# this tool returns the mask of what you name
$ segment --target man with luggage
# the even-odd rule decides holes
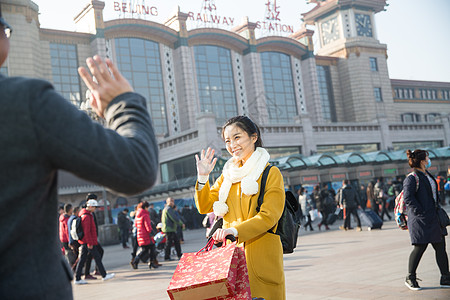
[[[362,230],[361,226],[361,222],[359,217],[357,213],[357,209],[361,207],[360,206],[359,197],[357,191],[353,188],[351,186],[348,179],[344,179],[342,188],[338,191],[337,196],[338,201],[340,208],[344,210],[344,224],[338,228],[342,230],[347,230],[351,229],[351,215],[352,213],[357,222],[357,232]]]

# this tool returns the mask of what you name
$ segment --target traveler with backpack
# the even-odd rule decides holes
[[[201,214],[208,213],[214,211],[215,215],[223,217],[223,226],[214,232],[213,239],[220,242],[225,241],[225,237],[229,235],[236,237],[238,245],[244,247],[247,264],[252,297],[258,297],[266,299],[285,299],[285,279],[283,267],[283,247],[279,236],[267,231],[273,229],[274,233],[279,220],[283,213],[285,202],[285,192],[282,174],[277,167],[273,166],[269,170],[264,191],[264,199],[257,213],[259,190],[260,192],[262,175],[268,164],[270,156],[262,146],[260,131],[257,125],[246,116],[237,116],[228,120],[222,128],[222,134],[227,150],[232,156],[225,164],[221,175],[211,188],[209,184],[209,174],[213,169],[217,160],[214,156],[214,150],[209,149],[201,151],[200,157],[196,155],[198,178],[195,197],[196,206]]]
[[[68,256],[69,264],[71,267],[73,272],[75,273],[78,260],[78,249],[80,245],[78,242],[78,240],[74,240],[71,234],[72,223],[74,219],[76,219],[78,215],[79,211],[79,207],[74,207],[72,211],[72,215],[69,217],[68,222],[68,230],[69,246],[70,250]]]
[[[101,255],[98,249],[97,232],[93,214],[98,206],[98,202],[93,199],[89,199],[86,204],[86,208],[84,208],[80,211],[79,215],[81,218],[81,223],[83,230],[84,236],[78,241],[81,246],[79,261],[76,270],[76,275],[75,284],[88,284],[85,280],[81,279],[82,269],[88,258],[88,254],[90,253],[94,259],[101,275],[104,281],[108,280],[114,277],[115,273],[107,274],[101,260]],[[90,270],[86,270],[87,272]]]
[[[337,197],[340,208],[344,209],[344,224],[338,228],[346,231],[351,229],[351,214],[353,214],[356,219],[357,223],[357,232],[362,230],[361,226],[361,222],[359,217],[357,213],[357,209],[360,208],[358,192],[349,184],[349,180],[345,179],[343,182],[343,186],[338,190]]]
[[[439,196],[437,192],[437,184],[435,179],[427,170],[431,165],[428,152],[424,150],[417,149],[413,151],[407,150],[407,156],[410,167],[413,168],[418,178],[418,183],[412,174],[405,179],[403,185],[403,195],[407,210],[408,221],[407,221],[411,242],[413,249],[409,257],[408,274],[406,278],[405,285],[412,290],[420,290],[421,288],[417,282],[416,271],[421,258],[427,247],[431,243],[436,253],[436,260],[441,274],[440,283],[441,287],[450,287],[450,277],[448,257],[446,251],[445,237],[447,233],[446,227],[442,228],[439,223],[436,210],[436,206],[439,202]]]

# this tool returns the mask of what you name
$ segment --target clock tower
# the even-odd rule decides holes
[[[309,0],[310,3],[315,3],[316,7],[303,15],[304,22],[309,25],[315,25],[315,33],[319,35],[315,47],[317,57],[334,57],[338,60],[336,66],[332,66],[331,74],[335,74],[331,79],[335,97],[335,102],[337,117],[337,121],[350,122],[370,122],[380,118],[384,118],[394,120],[391,88],[387,66],[387,46],[379,42],[375,24],[375,14],[385,10],[386,0]]]

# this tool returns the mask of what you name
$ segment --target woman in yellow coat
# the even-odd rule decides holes
[[[285,280],[283,266],[283,253],[281,241],[279,236],[268,231],[274,232],[284,209],[285,198],[283,178],[278,168],[272,167],[269,172],[264,193],[264,199],[259,212],[256,211],[262,174],[269,161],[270,156],[262,146],[259,128],[247,116],[238,116],[229,120],[222,128],[222,136],[225,142],[227,150],[233,157],[225,164],[221,175],[211,188],[208,184],[209,175],[215,165],[214,150],[208,148],[206,152],[202,150],[200,158],[196,155],[198,178],[195,197],[197,208],[202,215],[213,211],[218,216],[223,216],[223,228],[216,231],[212,237],[217,241],[224,241],[225,237],[231,234],[235,236],[240,246],[244,247],[246,256],[252,297],[259,297],[269,300],[279,300],[285,299]]]

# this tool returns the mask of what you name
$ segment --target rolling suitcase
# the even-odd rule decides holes
[[[361,221],[363,227],[364,226],[368,226],[368,230],[377,229],[381,229],[383,222],[381,219],[374,211],[370,210],[364,210],[358,209],[358,215]]]
[[[328,225],[333,225],[337,219],[337,215],[333,213],[334,214],[329,214],[327,218],[327,220],[326,220]]]
[[[327,220],[326,220],[328,225],[333,225],[337,219],[339,214],[340,214],[341,210],[340,208],[336,208],[335,212],[328,215]]]

